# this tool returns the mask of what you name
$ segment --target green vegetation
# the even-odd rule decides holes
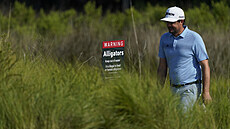
[[[0,95],[0,128],[4,129],[8,128],[17,129],[38,129],[82,129],[95,128],[138,129],[158,129],[187,128],[191,129],[204,128],[230,128],[230,98],[229,79],[222,78],[214,79],[212,81],[211,93],[214,101],[209,105],[205,109],[198,103],[191,112],[184,114],[179,110],[177,110],[178,98],[172,95],[168,87],[161,88],[156,86],[156,79],[150,74],[145,74],[141,80],[137,73],[124,72],[119,80],[104,80],[101,75],[101,70],[96,67],[91,67],[83,63],[76,62],[73,64],[57,62],[51,59],[43,58],[38,56],[33,58],[18,58],[11,50],[9,42],[6,42],[3,36],[0,43],[1,47],[0,60],[1,58]]]
[[[122,39],[126,41],[126,63],[127,67],[137,67],[141,63],[142,69],[148,68],[152,70],[156,68],[158,60],[158,48],[160,36],[167,31],[164,23],[159,21],[164,15],[166,8],[168,7],[154,6],[149,4],[141,11],[136,10],[135,7],[124,12],[111,13],[111,12],[102,13],[102,7],[96,8],[96,7],[94,2],[88,2],[84,8],[84,12],[77,12],[72,9],[64,11],[51,11],[47,14],[42,10],[36,13],[31,7],[26,7],[24,3],[15,2],[11,12],[10,27],[8,27],[9,23],[9,18],[8,13],[0,13],[0,30],[2,33],[10,31],[10,40],[13,44],[14,49],[21,55],[28,56],[32,56],[40,54],[61,60],[69,61],[73,61],[76,59],[84,61],[92,57],[95,57],[88,61],[88,64],[100,64],[101,52],[101,41]],[[190,29],[194,30],[201,34],[205,42],[210,58],[210,65],[215,74],[218,73],[225,75],[229,73],[229,64],[230,60],[229,45],[230,17],[229,13],[230,9],[225,2],[222,1],[217,3],[212,2],[212,7],[210,7],[204,3],[199,7],[191,8],[185,10],[186,18],[186,23]],[[134,33],[131,15],[133,12],[138,44],[136,44],[136,39]],[[139,59],[137,54],[137,50],[140,54]]]
[[[230,18],[229,14],[230,9],[224,2],[214,3],[212,9],[204,4],[198,7],[186,10],[186,24],[192,29],[200,33],[205,41],[210,58],[210,64],[212,72],[211,89],[210,89],[213,102],[204,109],[199,103],[191,111],[186,114],[177,109],[178,98],[172,95],[168,86],[161,88],[156,86],[155,70],[157,66],[158,59],[157,55],[160,36],[167,31],[166,25],[158,20],[163,16],[167,7],[155,6],[148,5],[145,10],[139,11],[132,7],[133,11],[137,34],[138,44],[136,43],[132,26],[132,19],[130,9],[123,13],[120,12],[114,13],[109,12],[102,14],[101,8],[96,8],[94,3],[89,2],[84,8],[86,12],[80,13],[73,10],[68,10],[64,12],[53,11],[46,13],[42,10],[37,14],[31,7],[27,7],[23,4],[16,2],[12,10],[10,19],[7,14],[0,13],[0,32],[5,33],[10,32],[9,35],[3,35],[0,39],[0,126],[1,129],[69,129],[101,129],[105,128],[120,129],[170,129],[179,128],[198,129],[196,128],[226,129],[230,128],[230,79],[229,75],[230,69],[230,55],[229,51],[230,45],[229,34],[230,28]],[[125,54],[126,68],[121,75],[122,77],[117,80],[104,80],[101,74],[101,45],[102,41],[117,39],[123,39],[126,41]],[[142,73],[138,73],[139,63],[141,63]],[[11,21],[10,28],[8,28],[9,21]],[[140,55],[138,62],[138,51]]]

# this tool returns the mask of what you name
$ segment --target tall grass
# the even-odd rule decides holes
[[[230,111],[229,46],[229,16],[224,21],[226,28],[224,29],[217,25],[209,29],[197,25],[196,23],[202,22],[202,18],[188,21],[189,27],[198,31],[202,36],[205,42],[210,58],[210,63],[212,71],[211,87],[210,91],[214,101],[204,109],[198,102],[191,111],[184,113],[177,108],[179,102],[177,97],[172,95],[168,86],[162,87],[157,87],[155,71],[158,63],[158,48],[160,36],[167,31],[165,25],[157,20],[162,16],[158,14],[164,12],[166,8],[157,6],[155,7],[148,5],[146,12],[140,12],[133,8],[133,14],[135,21],[137,40],[135,39],[131,23],[132,19],[130,10],[124,13],[108,13],[103,16],[100,8],[96,8],[95,4],[89,3],[85,6],[85,13],[83,14],[70,10],[63,12],[56,12],[54,11],[49,14],[45,14],[42,10],[37,17],[32,9],[18,3],[16,7],[12,10],[12,24],[10,30],[10,37],[2,36],[0,42],[0,128],[25,129],[101,129],[105,128],[120,129],[161,129],[184,128],[193,129],[202,128],[221,129],[230,128]],[[121,74],[121,78],[110,80],[106,80],[101,76],[102,72],[101,66],[101,44],[103,40],[123,39],[126,41],[125,54],[125,61],[126,68]],[[202,11],[197,8],[193,10],[188,10],[189,16],[201,15],[208,10],[206,6],[202,4]],[[1,28],[3,32],[7,27],[3,25],[9,22],[4,15],[0,14]],[[230,9],[222,4],[215,4],[215,15],[218,16],[219,9],[229,10]],[[140,78],[139,65],[141,62],[141,80]],[[209,19],[215,18],[210,13]],[[36,18],[39,22],[36,24]],[[210,23],[209,27],[214,25]],[[138,44],[134,43],[138,40]]]
[[[93,128],[97,129],[101,128],[128,129],[157,129],[186,128],[190,129],[205,128],[230,128],[230,98],[229,79],[223,78],[212,79],[211,84],[212,86],[210,91],[214,101],[204,109],[198,102],[193,109],[185,114],[178,109],[178,98],[172,95],[168,86],[160,87],[156,87],[156,78],[150,73],[146,72],[140,81],[138,72],[133,72],[123,71],[120,78],[112,80],[105,80],[101,75],[101,69],[77,62],[72,64],[68,63],[61,63],[51,59],[40,56],[23,58],[12,53],[9,41],[1,40],[1,70],[4,70],[5,66],[9,66],[9,62],[14,62],[10,68],[0,72],[7,76],[1,76],[0,89],[0,128],[25,129],[29,128],[34,129],[89,129]],[[10,57],[16,57],[17,61],[15,63],[15,58]]]
[[[47,14],[42,10],[36,13],[31,7],[27,7],[23,4],[16,2],[12,8],[12,14],[10,28],[10,40],[13,44],[14,49],[20,54],[26,56],[31,56],[40,54],[62,60],[74,62],[76,59],[83,62],[90,59],[87,63],[100,66],[101,60],[101,47],[102,41],[116,40],[121,39],[125,40],[126,44],[125,51],[125,61],[127,68],[133,67],[141,73],[142,69],[149,68],[152,72],[158,66],[158,49],[160,37],[162,34],[168,31],[165,24],[158,19],[163,17],[167,7],[155,6],[148,5],[145,10],[139,11],[134,8],[134,7],[122,13],[122,12],[111,13],[109,11],[103,14],[101,7],[96,8],[95,2],[90,2],[85,5],[83,13],[71,9],[62,12],[58,11],[51,11]],[[201,7],[192,8],[185,10],[186,18],[186,24],[189,28],[198,32],[204,39],[210,59],[211,68],[214,74],[226,76],[229,70],[229,29],[230,18],[227,12],[229,12],[230,8],[223,2],[213,3],[212,9],[205,4],[201,4]],[[3,33],[8,31],[8,17],[3,14],[0,14],[0,29]],[[219,12],[225,12],[223,14]]]

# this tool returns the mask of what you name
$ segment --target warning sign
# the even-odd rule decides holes
[[[123,40],[117,40],[115,41],[104,41],[102,45],[102,65],[104,69],[105,75],[106,78],[110,78],[119,77],[118,72],[121,71],[124,66],[124,58],[125,52],[124,54],[125,41]]]

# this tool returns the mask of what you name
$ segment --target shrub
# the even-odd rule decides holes
[[[14,4],[14,7],[12,11],[12,24],[11,22],[12,29],[18,31],[20,33],[31,33],[31,31],[34,31],[36,26],[35,11],[31,8],[33,7],[27,7],[26,8],[25,3],[20,3],[16,1]]]
[[[73,16],[77,15],[75,14],[77,13],[73,10],[68,10],[65,12],[60,12],[52,11],[48,14],[45,14],[43,10],[40,10],[40,16],[38,20],[37,28],[40,33],[44,35],[46,34],[55,35],[59,35],[57,36],[64,35],[70,33],[73,25],[72,20],[73,22]]]
[[[0,14],[0,31],[2,32],[6,32],[8,30],[8,26],[9,22],[8,18],[1,13]]]
[[[152,5],[148,3],[146,9],[144,13],[146,19],[147,17],[147,23],[153,25],[159,24],[162,25],[160,21],[160,19],[164,17],[165,16],[165,12],[167,8],[166,7],[162,7],[158,5],[154,6],[152,6]]]
[[[214,2],[212,3],[213,9],[213,14],[215,18],[217,24],[221,26],[221,28],[225,30],[229,30],[230,28],[230,9],[227,5],[227,4],[222,1],[221,2],[215,3]]]
[[[103,25],[105,25],[104,27],[102,26],[105,31],[106,29],[107,33],[108,31],[115,34],[116,35],[120,34],[120,36],[125,28],[127,29],[129,25],[127,22],[126,17],[126,15],[125,14],[120,12],[114,13],[107,12],[103,19]]]
[[[210,10],[209,6],[204,3],[202,3],[200,7],[201,8],[195,7],[194,9],[190,9],[186,12],[184,13],[187,15],[186,18],[186,22],[188,22],[188,24],[195,27],[199,29],[212,29],[214,27],[215,23],[215,19],[211,11]]]

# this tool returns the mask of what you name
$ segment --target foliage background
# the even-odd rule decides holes
[[[178,102],[178,98],[171,95],[169,87],[162,88],[156,87],[156,70],[158,63],[158,48],[160,36],[167,31],[166,24],[158,20],[164,16],[167,6],[147,4],[142,8],[134,6],[132,8],[122,11],[116,11],[104,10],[102,6],[98,6],[93,0],[85,4],[82,11],[76,11],[75,9],[57,10],[35,9],[27,4],[16,1],[10,10],[2,9],[0,15],[0,32],[6,34],[1,36],[0,49],[0,121],[0,128],[45,128],[49,129],[66,128],[122,128],[126,129],[153,128],[230,128],[230,78],[229,73],[230,51],[229,53],[230,43],[229,37],[230,25],[230,9],[227,1],[213,1],[209,4],[203,3],[185,9],[186,19],[186,24],[191,29],[196,31],[202,36],[207,48],[212,75],[211,84],[211,94],[213,98],[213,103],[206,107],[205,111],[198,103],[192,111],[185,115],[175,107]],[[125,59],[126,69],[119,80],[104,80],[101,74],[101,48],[102,41],[122,39],[126,41],[125,54]],[[133,20],[136,29],[133,28]],[[134,19],[130,16],[134,14]],[[135,32],[137,36],[135,39]]]
[[[31,7],[27,7],[25,3],[21,3],[16,1],[11,11],[10,25],[9,22],[9,13],[0,13],[0,31],[6,34],[9,29],[10,33],[10,39],[16,51],[25,56],[37,55],[39,53],[46,56],[49,55],[56,59],[68,61],[72,61],[76,59],[83,61],[92,58],[89,62],[91,64],[100,64],[101,48],[101,41],[111,40],[124,39],[127,45],[126,50],[126,61],[127,67],[134,66],[139,69],[140,63],[145,67],[152,68],[156,68],[158,60],[158,46],[160,36],[167,31],[165,24],[158,19],[163,17],[167,7],[157,5],[153,6],[149,3],[144,9],[138,10],[133,7],[123,12],[112,12],[108,10],[104,15],[101,5],[97,8],[95,2],[88,2],[84,7],[84,12],[78,12],[73,9],[71,9],[64,11],[56,11],[52,10],[47,14],[42,8],[38,13]],[[210,63],[212,70],[215,73],[227,74],[229,70],[229,47],[230,11],[229,7],[224,0],[220,2],[212,2],[211,7],[204,3],[201,3],[199,7],[189,8],[185,10],[186,18],[186,25],[188,25],[190,29],[197,31],[202,36],[207,48],[210,59]],[[136,30],[134,31],[132,22],[133,21],[135,22]],[[134,16],[134,20],[131,16],[131,9]],[[137,33],[137,39],[133,36],[135,36],[133,32]],[[139,56],[135,55],[140,52]]]

